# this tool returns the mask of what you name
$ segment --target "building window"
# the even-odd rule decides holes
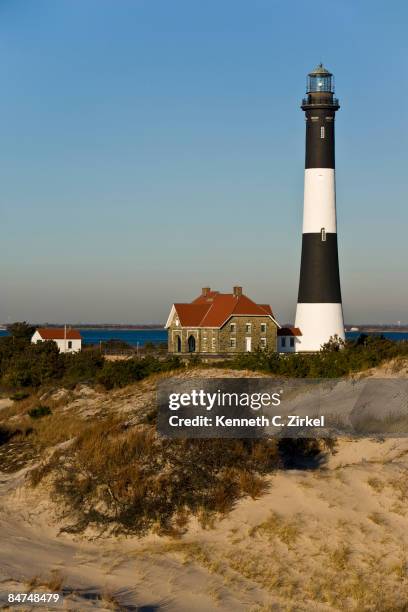
[[[326,232],[325,228],[321,228],[321,241],[326,241]]]
[[[281,339],[281,347],[284,348],[286,347],[286,339],[287,338],[283,337]]]
[[[232,333],[236,333],[236,325],[235,323],[231,323],[230,326],[230,332]]]
[[[260,344],[261,348],[266,348],[267,344],[267,341],[265,337],[262,337],[260,340]]]
[[[246,326],[246,333],[249,334],[251,333],[251,323],[247,323]]]
[[[325,127],[323,126],[321,126],[320,131],[320,135],[321,139],[324,139],[325,137]]]
[[[267,327],[266,323],[261,323],[261,333],[266,333]]]
[[[212,339],[212,349],[214,350],[216,347],[216,339],[214,336]]]
[[[179,326],[179,320],[177,317],[175,320],[175,325],[178,326]]]
[[[68,341],[68,349],[72,349],[72,341]]]
[[[230,338],[230,348],[236,348],[236,338]]]
[[[196,340],[194,336],[192,335],[190,335],[188,339],[188,352],[195,352],[196,350]]]
[[[292,337],[290,339],[290,346],[292,349],[295,345],[295,339],[296,338]]]

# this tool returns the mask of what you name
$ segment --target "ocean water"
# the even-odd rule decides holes
[[[124,341],[133,346],[143,346],[148,342],[153,342],[154,344],[163,343],[167,343],[167,330],[163,329],[146,330],[124,329],[83,329],[79,328],[85,345],[98,345],[101,341],[105,341],[115,339]],[[388,338],[395,341],[408,340],[408,332],[384,332],[383,335]],[[357,339],[362,332],[358,331],[346,332],[347,339]],[[5,330],[0,330],[0,337],[8,334]]]
[[[102,341],[106,341],[112,339],[124,341],[133,346],[144,346],[147,342],[151,342],[155,344],[163,343],[167,343],[167,330],[163,329],[136,330],[116,329],[83,329],[79,328],[85,345],[98,344]]]
[[[346,332],[346,338],[352,340],[356,339],[363,333],[369,335],[376,335],[378,336],[383,335],[384,337],[394,341],[399,341],[408,340],[408,332],[370,332],[355,331],[351,332]]]
[[[78,328],[80,332],[85,345],[99,345],[100,342],[114,339],[123,341],[133,346],[143,346],[148,342],[153,342],[154,344],[167,343],[167,330],[161,329],[136,330],[134,329],[86,329]],[[0,337],[8,334],[8,332],[4,330],[0,330]]]

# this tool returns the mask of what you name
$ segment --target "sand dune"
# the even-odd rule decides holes
[[[33,490],[27,486],[25,478],[30,465],[16,472],[0,474],[0,578],[2,591],[16,590],[61,588],[65,597],[64,607],[71,610],[106,609],[164,610],[184,612],[281,610],[285,611],[334,610],[382,611],[405,610],[408,599],[408,521],[407,514],[408,486],[408,439],[388,439],[384,441],[368,440],[340,440],[334,454],[317,470],[279,470],[270,477],[268,493],[255,500],[246,498],[239,502],[232,512],[205,530],[193,519],[186,534],[178,539],[150,535],[141,539],[108,537],[92,539],[59,533],[52,502],[43,487]],[[71,398],[64,409],[93,410],[114,408],[131,413],[139,406],[151,400],[154,388],[145,382],[122,391],[104,395],[90,393]],[[225,377],[226,371],[210,372]]]

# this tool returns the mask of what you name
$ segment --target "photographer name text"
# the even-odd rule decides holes
[[[263,415],[251,418],[240,418],[228,417],[224,415],[218,415],[214,417],[199,415],[192,417],[180,417],[177,415],[171,415],[168,420],[170,427],[190,427],[194,428],[199,427],[291,427],[325,427],[324,416],[316,417],[290,415],[283,417],[280,415],[275,415],[270,418]]]

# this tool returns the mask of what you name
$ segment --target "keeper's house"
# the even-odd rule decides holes
[[[65,328],[37,328],[32,337],[31,342],[34,343],[45,341],[54,341],[57,345],[61,353],[72,353],[81,351],[82,338],[78,330],[71,328],[63,329]]]
[[[277,332],[280,327],[269,305],[257,304],[242,293],[242,287],[233,287],[233,293],[223,294],[207,287],[202,289],[202,294],[190,303],[174,303],[165,326],[168,331],[168,347],[169,353],[184,353],[215,354],[219,355],[240,353],[253,351],[257,348],[267,348],[273,351],[277,351]]]

